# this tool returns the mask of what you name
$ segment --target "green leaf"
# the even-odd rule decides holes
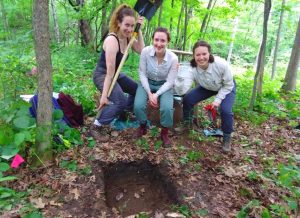
[[[0,171],[3,172],[7,171],[10,167],[9,166],[7,163],[0,162]]]
[[[93,148],[96,143],[95,140],[91,140],[90,142],[89,140],[88,146],[89,148]]]
[[[53,118],[54,120],[58,120],[62,119],[64,115],[62,110],[58,109],[55,109],[53,113]]]
[[[0,178],[0,182],[7,181],[11,181],[17,179],[17,177],[13,176],[6,176],[8,177],[4,177]]]
[[[296,202],[295,200],[290,198],[291,199],[286,200],[288,201],[288,205],[291,210],[296,210],[298,206],[297,204],[297,200]]]
[[[20,132],[16,134],[15,133],[14,140],[14,145],[17,146],[21,145],[25,140],[26,136],[25,133],[21,132]]]
[[[199,209],[201,210],[196,211],[196,215],[203,216],[207,216],[208,214],[208,210],[204,209]]]
[[[261,215],[262,217],[263,218],[272,218],[268,209],[266,208],[265,207]]]
[[[32,212],[24,216],[23,218],[43,218],[42,214],[39,212],[35,211],[33,212]]]
[[[2,151],[1,158],[6,159],[4,160],[9,160],[10,158],[14,156],[18,153],[19,149],[15,147],[10,145],[11,146],[6,146],[2,147]]]
[[[22,116],[15,118],[13,121],[14,126],[21,129],[25,129],[30,127],[31,125],[31,124],[30,120],[28,116]]]

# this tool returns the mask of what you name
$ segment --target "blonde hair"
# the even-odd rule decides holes
[[[134,11],[129,5],[125,4],[121,4],[120,6],[115,9],[111,17],[109,25],[109,32],[112,32],[117,33],[119,29],[118,23],[120,23],[122,22],[124,17],[126,16],[130,16],[135,18],[135,13]]]

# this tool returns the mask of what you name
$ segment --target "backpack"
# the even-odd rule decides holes
[[[36,118],[37,116],[38,100],[38,94],[35,94],[30,100],[29,102],[31,103],[31,107],[29,109],[29,113],[30,113],[32,117]],[[59,104],[56,98],[52,97],[52,100],[53,110],[58,110],[56,109],[62,110],[62,109]],[[70,125],[70,124],[66,116],[63,117],[63,118],[59,120],[59,122]]]
[[[60,92],[58,96],[58,97],[57,101],[60,107],[68,121],[68,125],[72,126],[73,127],[78,127],[84,124],[83,108],[81,104],[76,103],[73,98],[69,95],[62,92]]]

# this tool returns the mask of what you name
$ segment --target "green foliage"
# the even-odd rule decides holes
[[[60,163],[60,167],[68,170],[72,172],[75,172],[77,169],[77,161],[73,160],[72,161],[62,160]]]
[[[202,158],[204,157],[204,153],[200,151],[188,151],[186,155],[182,157],[180,157],[180,162],[183,164],[187,164],[189,162],[196,162]]]
[[[17,192],[9,188],[1,187],[0,188],[0,211],[3,210],[10,210],[12,209],[14,205],[18,204],[22,199],[22,198],[26,196],[26,193],[24,192]]]
[[[252,200],[249,202],[244,206],[242,208],[238,213],[236,217],[239,218],[244,218],[248,217],[248,212],[249,214],[250,209],[256,207],[260,205],[260,202],[257,200]]]
[[[254,72],[249,70],[242,75],[236,76],[237,87],[236,100],[234,107],[234,112],[239,116],[244,119],[248,120],[255,124],[259,125],[269,119],[270,115],[276,117],[283,119],[287,118],[294,119],[300,115],[300,107],[298,102],[300,97],[300,91],[297,91],[296,93],[285,95],[279,92],[282,84],[280,81],[275,80],[271,81],[268,76],[266,76],[263,88],[263,94],[260,96],[258,96],[255,106],[254,111],[249,111],[249,104],[252,91]]]
[[[248,171],[247,178],[251,181],[257,181],[259,177],[258,173],[255,171],[250,171],[249,173]]]
[[[145,138],[141,138],[137,140],[136,143],[139,147],[141,147],[147,154],[148,150],[149,152],[150,146],[146,139]]]

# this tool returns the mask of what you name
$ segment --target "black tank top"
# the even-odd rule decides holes
[[[106,61],[105,52],[106,51],[102,50],[99,60],[96,67],[96,72],[105,73],[105,75],[107,70]],[[122,53],[121,52],[120,44],[119,40],[117,36],[113,34],[109,34],[108,36],[113,36],[117,39],[119,48],[119,50],[116,55],[115,68],[115,72],[116,72],[119,66],[124,54]],[[127,40],[127,45],[128,43],[128,38]]]

